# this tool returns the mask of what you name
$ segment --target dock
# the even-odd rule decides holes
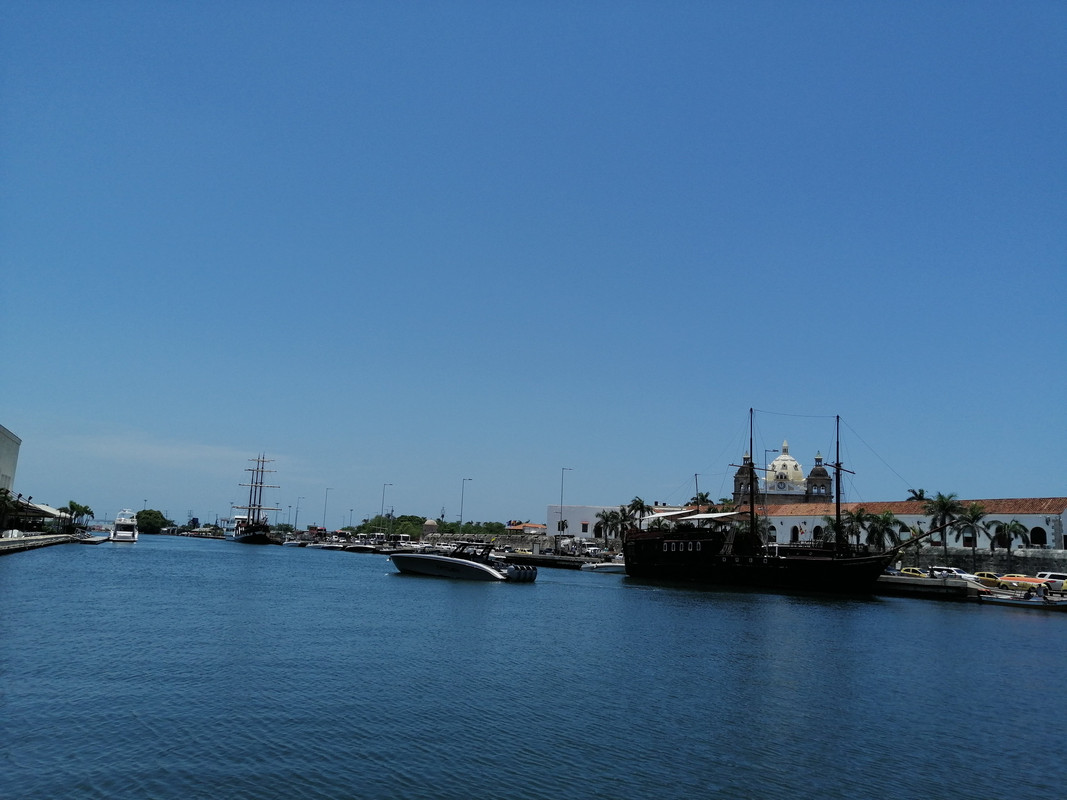
[[[65,534],[47,534],[43,535],[33,535],[0,539],[0,556],[58,544],[67,544],[76,541],[72,536]]]
[[[878,578],[875,588],[875,594],[897,596],[917,597],[930,599],[974,601],[986,588],[964,580],[949,578],[937,578],[888,575],[883,575]]]

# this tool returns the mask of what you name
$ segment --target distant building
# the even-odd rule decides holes
[[[998,523],[1019,522],[1027,531],[1025,539],[1017,538],[1012,544],[1012,548],[1065,549],[1064,528],[1067,521],[1067,497],[1037,498],[959,500],[962,506],[979,503],[986,515],[981,522],[994,534]],[[783,543],[797,542],[820,538],[826,526],[826,518],[835,516],[834,503],[815,504],[803,502],[788,504],[766,504],[757,509],[758,514],[770,523],[770,540]],[[930,526],[930,517],[924,511],[922,501],[897,501],[851,502],[841,504],[842,512],[863,510],[872,516],[890,512],[904,525],[926,531]],[[973,541],[971,532],[958,534],[951,529],[927,539],[928,544],[942,544],[941,535],[947,535],[949,546],[988,548],[990,543],[989,535],[979,531],[977,542]]]
[[[788,441],[783,441],[780,454],[765,468],[756,467],[756,502],[770,504],[824,503],[833,501],[833,482],[828,470],[824,465],[821,453],[815,455],[815,464],[806,477],[800,464],[790,453]],[[733,501],[739,505],[746,503],[748,499],[752,460],[750,454],[746,454],[734,477]]]
[[[19,451],[21,444],[21,439],[5,427],[0,426],[0,489],[12,490],[13,489]]]

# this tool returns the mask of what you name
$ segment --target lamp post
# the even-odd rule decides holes
[[[463,514],[465,482],[473,480],[471,478],[463,478],[461,481],[461,501],[459,517],[459,526],[457,531],[461,536],[462,534]]]
[[[327,508],[328,498],[328,494],[332,487],[327,487],[325,490],[324,508],[323,521],[323,529],[326,529]]]
[[[768,458],[769,453],[772,452],[778,453],[780,451],[777,449],[765,449],[765,460],[764,462],[765,466],[769,467],[769,463]]]
[[[381,519],[384,519],[385,495],[386,493],[386,487],[393,485],[394,484],[388,483],[383,484],[381,507],[380,516]]]

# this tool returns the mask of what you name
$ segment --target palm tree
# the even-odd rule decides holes
[[[653,508],[644,501],[639,496],[635,496],[628,506],[631,522],[640,525],[641,519],[652,512]]]
[[[827,516],[822,517],[825,526],[823,535],[819,541],[833,541],[837,547],[842,547],[848,544],[848,535],[849,531],[848,526],[844,518],[839,522],[835,517]]]
[[[1011,549],[1014,538],[1018,537],[1024,547],[1029,546],[1030,542],[1027,527],[1015,519],[1008,522],[994,520],[987,523],[987,530],[991,529],[995,532],[990,537],[991,553],[995,548],[996,544],[1001,544],[1007,551],[1009,572],[1011,565]]]
[[[887,542],[896,545],[901,540],[897,530],[903,525],[891,511],[886,511],[881,514],[871,515],[866,527],[867,533],[866,544],[880,550],[886,550]]]
[[[951,524],[964,509],[954,492],[946,495],[938,492],[935,497],[926,499],[923,503],[924,513],[931,517],[931,529]],[[944,555],[947,563],[947,533],[943,530],[940,535],[944,550]]]
[[[925,489],[909,489],[908,491],[910,496],[905,500],[912,501],[918,501],[925,502],[927,499]]]
[[[972,502],[962,510],[954,526],[957,542],[969,532],[972,537],[972,572],[977,570],[977,540],[979,531],[987,532],[987,526],[982,521],[986,515],[985,509],[980,503]]]
[[[910,537],[914,541],[908,543],[908,546],[914,546],[915,552],[914,566],[918,566],[919,562],[919,555],[923,546],[922,538],[924,534],[920,526],[902,526],[902,534],[905,529],[909,533]]]
[[[687,505],[697,507],[698,509],[703,506],[710,506],[712,503],[708,492],[697,492],[687,503]]]
[[[843,521],[847,534],[855,537],[858,546],[861,533],[866,532],[867,527],[872,519],[872,515],[867,512],[865,508],[860,507],[853,511],[845,511],[843,514]]]
[[[601,532],[605,538],[610,538],[615,529],[617,512],[613,510],[606,509],[596,513],[596,519],[599,520],[595,528]]]

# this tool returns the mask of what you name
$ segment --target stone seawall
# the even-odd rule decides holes
[[[949,547],[947,560],[943,548],[934,546],[926,546],[917,554],[912,550],[903,551],[898,559],[902,566],[916,566],[922,569],[935,565],[958,567],[970,572],[986,571],[1000,574],[1017,573],[1032,575],[1045,571],[1067,572],[1067,550],[1033,549],[1012,550],[1010,554],[1004,550],[998,550],[992,553],[986,548],[973,552],[969,549]]]

